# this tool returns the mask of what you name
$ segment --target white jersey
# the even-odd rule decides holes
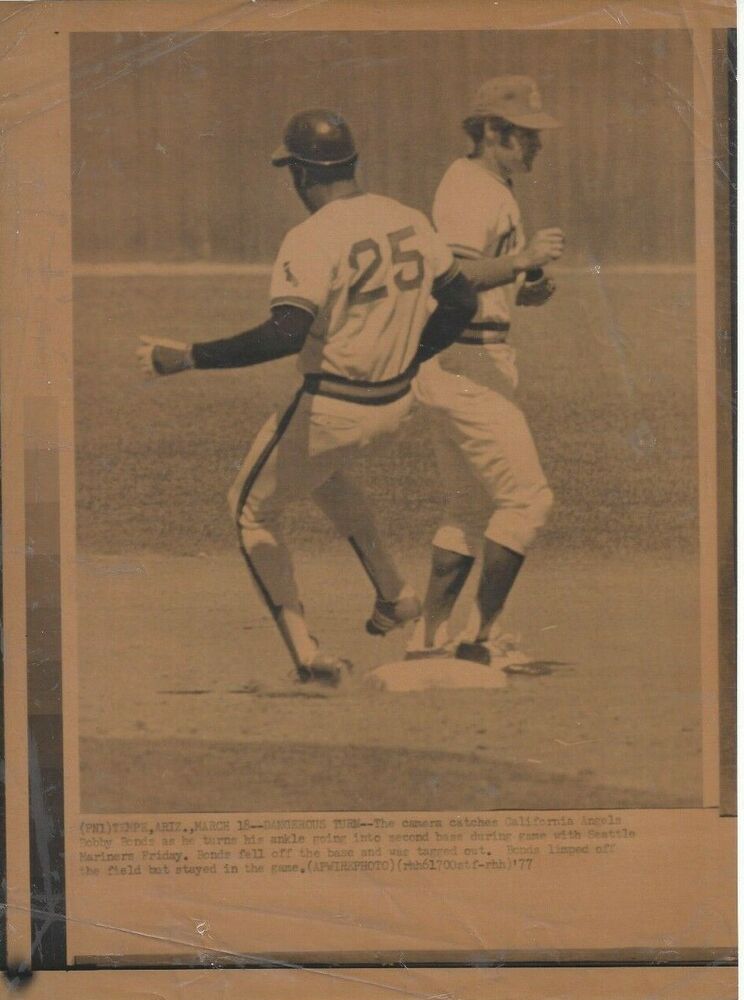
[[[478,159],[460,158],[452,163],[443,176],[435,196],[433,207],[433,219],[437,230],[457,256],[474,259],[482,257],[496,257],[517,252],[524,247],[525,241],[520,211],[509,184],[487,169]],[[508,330],[515,284],[487,290],[478,295],[478,310],[472,324],[493,324],[496,329]]]
[[[431,312],[431,293],[438,280],[445,284],[457,271],[453,255],[423,214],[387,197],[364,193],[330,202],[288,233],[282,244],[273,270],[270,295],[272,307],[286,303],[308,310],[315,319],[298,361],[302,374],[325,372],[357,381],[377,382],[395,378],[408,368],[415,355],[423,327]]]

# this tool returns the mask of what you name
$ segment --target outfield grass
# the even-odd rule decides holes
[[[77,277],[75,281],[75,372],[78,537],[83,550],[107,553],[148,550],[176,554],[220,551],[235,544],[224,496],[248,445],[275,402],[291,393],[295,379],[292,359],[249,371],[193,373],[148,384],[140,377],[134,354],[139,334],[198,340],[224,336],[252,325],[265,316],[267,283],[263,277]],[[695,406],[694,283],[690,274],[562,276],[558,296],[545,309],[519,310],[514,334],[521,372],[520,399],[528,415],[557,501],[552,520],[542,537],[542,546],[609,552],[628,550],[691,552],[697,545],[697,424]],[[391,450],[373,452],[357,467],[377,505],[388,536],[396,545],[425,546],[438,520],[442,499],[426,433],[425,413],[417,412]],[[307,546],[324,543],[331,531],[310,503],[302,501],[288,515],[289,532]]]

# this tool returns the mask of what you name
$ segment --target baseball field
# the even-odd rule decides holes
[[[246,329],[266,314],[265,275],[79,276],[75,284],[75,370],[82,811],[317,810],[667,807],[700,804],[701,778],[697,550],[694,276],[688,271],[599,270],[559,274],[559,293],[543,310],[519,310],[514,332],[521,374],[520,400],[529,418],[557,501],[551,522],[528,560],[508,608],[509,625],[537,655],[554,664],[547,677],[511,679],[504,690],[396,694],[370,691],[361,681],[367,670],[400,656],[404,635],[374,641],[362,628],[373,596],[352,554],[308,502],[299,502],[287,517],[287,537],[296,544],[298,574],[311,626],[323,643],[356,663],[353,683],[338,692],[311,691],[293,684],[285,650],[241,563],[224,496],[252,438],[276,401],[290,396],[296,382],[291,359],[245,371],[192,373],[151,383],[141,379],[133,354],[140,334],[204,341]],[[443,502],[426,435],[426,414],[416,411],[392,450],[371,452],[357,468],[402,564],[420,588],[427,577],[427,546]]]

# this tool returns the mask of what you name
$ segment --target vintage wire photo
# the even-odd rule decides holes
[[[692,44],[685,31],[526,33],[518,38],[457,32],[270,36],[218,32],[178,47],[167,35],[79,34],[71,40],[72,122],[77,508],[80,578],[82,803],[86,811],[291,810],[544,808],[699,805],[702,801],[698,547],[693,135],[681,107],[692,101]],[[459,322],[457,293],[441,300],[458,342],[410,377],[428,304],[454,261],[482,287],[475,315]],[[144,367],[179,376],[148,383],[134,362],[141,335]],[[281,99],[266,101],[260,82],[282,72]],[[396,661],[379,694],[364,681]],[[664,135],[664,170],[647,150]],[[197,344],[188,357],[164,340]],[[577,152],[592,159],[592,170],[577,171]],[[428,215],[447,247],[434,246]]]
[[[630,12],[619,21],[600,11],[487,12],[484,5],[414,5],[168,4],[158,8],[133,2],[17,6],[35,62],[6,129],[12,137],[3,196],[23,221],[45,199],[62,210],[53,241],[28,229],[26,276],[8,301],[44,303],[33,342],[18,323],[3,338],[4,519],[6,583],[24,581],[6,605],[6,758],[24,793],[8,797],[8,909],[29,914],[7,937],[8,959],[40,970],[151,970],[162,989],[179,989],[176,969],[286,970],[279,991],[346,988],[301,972],[395,965],[722,965],[721,979],[617,979],[617,996],[727,996],[734,959],[735,711],[732,599],[731,377],[734,10]],[[452,980],[452,996],[569,995],[556,978]],[[44,135],[60,144],[37,169],[37,194],[19,178]],[[8,466],[24,470],[18,495],[6,484]],[[588,976],[570,990],[606,996]]]

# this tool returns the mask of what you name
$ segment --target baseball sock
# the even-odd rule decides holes
[[[401,596],[405,583],[388,551],[375,521],[374,514],[366,496],[356,483],[341,471],[337,471],[334,475],[314,491],[313,498],[342,536],[347,538],[369,578],[378,596],[386,601],[395,601]]]
[[[295,664],[311,662],[317,651],[317,643],[310,634],[304,617],[302,604],[297,589],[291,556],[278,530],[272,535],[265,534],[271,541],[255,541],[249,546],[243,536],[242,550],[249,569],[261,595],[272,613],[281,635]]]
[[[358,526],[353,535],[349,536],[348,540],[364,569],[379,598],[385,601],[393,602],[403,595],[406,584],[388,553],[374,524]]]
[[[455,605],[474,563],[474,557],[435,546],[432,549],[432,561],[429,581],[424,601],[423,615],[424,631],[424,645],[429,646],[434,644],[436,632],[440,625],[449,619]]]
[[[478,620],[476,624],[469,623],[465,637],[471,641],[482,643],[488,641],[493,625],[503,608],[524,560],[524,556],[486,538],[485,542],[483,568],[476,598]]]
[[[289,646],[293,648],[296,659],[300,664],[310,664],[318,650],[318,645],[315,639],[310,635],[301,609],[289,608],[285,607],[280,610],[277,623]]]

